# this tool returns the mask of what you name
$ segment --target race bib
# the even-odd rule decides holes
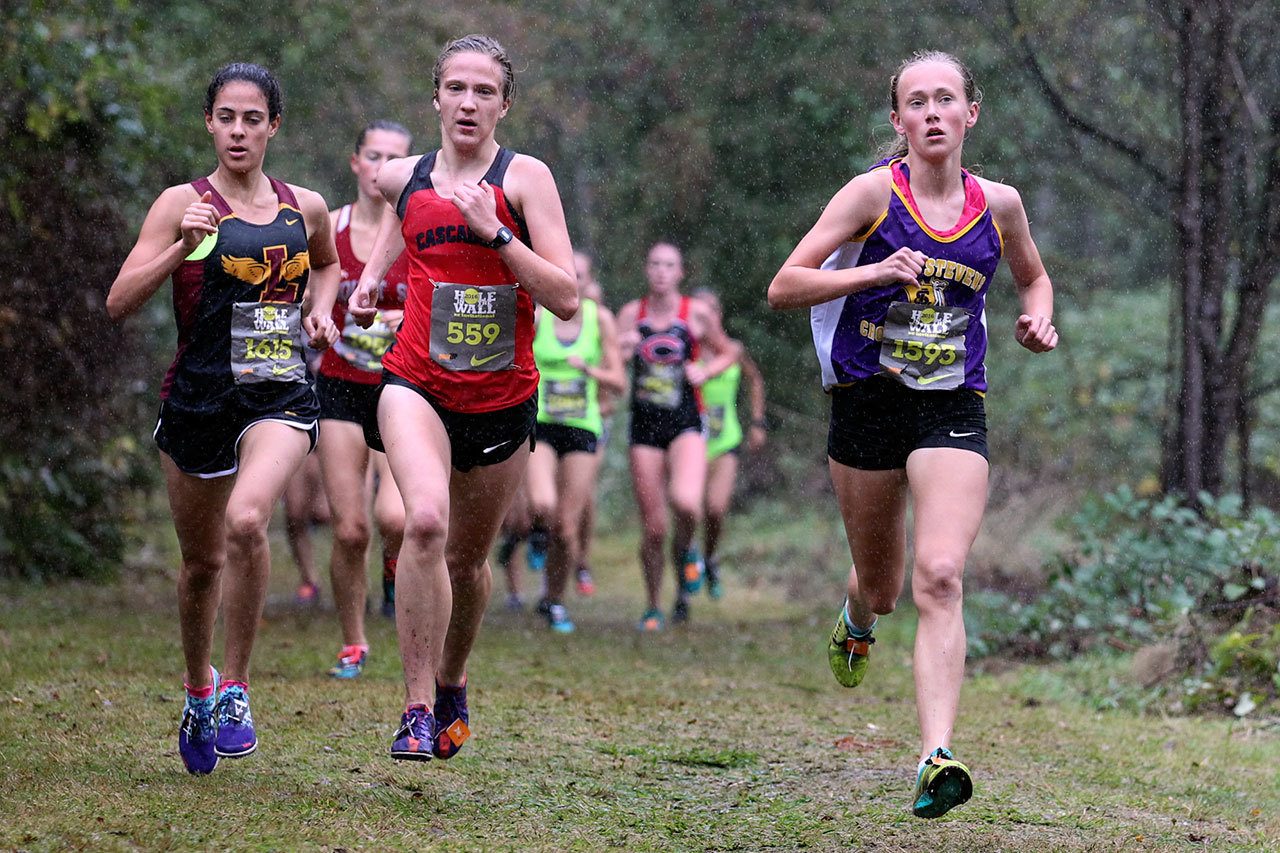
[[[726,406],[722,405],[710,407],[707,412],[707,425],[709,436],[713,438],[717,437],[723,432],[725,424]]]
[[[666,409],[677,409],[681,401],[684,378],[683,363],[652,363],[636,383],[635,397],[640,402]]]
[[[557,380],[548,380],[543,384],[545,413],[551,419],[561,421],[573,419],[583,419],[587,417],[587,377],[576,377],[571,379]]]
[[[231,321],[231,344],[230,363],[235,383],[240,384],[267,382],[307,382],[301,327],[301,306],[291,303],[233,303]]]
[[[495,371],[513,367],[515,358],[516,285],[467,285],[435,282],[432,299],[430,355],[441,366],[450,371]]]
[[[395,330],[383,320],[381,312],[376,315],[374,323],[367,329],[361,328],[348,311],[341,336],[334,346],[335,351],[352,367],[365,372],[378,373],[382,368],[382,358],[395,339]]]
[[[950,390],[960,387],[965,377],[965,334],[970,318],[969,313],[960,308],[934,306],[908,302],[895,302],[889,307],[885,322],[879,363],[887,373],[908,387],[918,390]]]

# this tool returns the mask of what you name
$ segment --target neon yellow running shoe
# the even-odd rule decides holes
[[[875,641],[869,632],[866,637],[854,637],[849,632],[843,607],[828,645],[828,654],[830,667],[838,683],[847,688],[856,687],[862,680],[867,669],[869,661],[869,648]]]
[[[950,750],[939,746],[920,767],[914,793],[912,811],[915,816],[928,819],[940,817],[951,809],[968,801],[972,796],[973,788],[970,772],[966,766],[954,758]]]

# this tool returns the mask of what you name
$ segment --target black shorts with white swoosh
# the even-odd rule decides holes
[[[410,381],[384,369],[382,382],[363,423],[366,444],[374,450],[385,451],[377,421],[377,398],[388,385],[411,389],[430,404],[442,421],[450,440],[452,468],[461,472],[499,463],[511,457],[528,441],[532,448],[538,407],[536,392],[524,402],[497,411],[481,413],[461,413],[446,408],[427,391]]]
[[[863,470],[888,470],[905,468],[909,453],[921,448],[955,448],[971,451],[988,459],[986,418],[983,398],[973,390],[923,391],[913,390],[886,377],[872,377],[832,389],[828,455],[839,464]]]

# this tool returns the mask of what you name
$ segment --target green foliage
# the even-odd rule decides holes
[[[1251,608],[1240,622],[1214,640],[1208,651],[1208,659],[1195,668],[1181,683],[1178,696],[1183,706],[1192,711],[1229,711],[1237,717],[1280,711],[1280,608]]]
[[[116,200],[128,197],[158,151],[144,127],[160,113],[168,96],[152,79],[138,52],[145,35],[141,19],[114,4],[25,2],[0,28],[0,69],[8,83],[0,95],[0,130],[7,152],[0,164],[0,253],[13,261],[0,318],[0,361],[6,368],[0,391],[0,508],[6,521],[0,531],[0,575],[52,576],[96,574],[116,566],[123,557],[129,501],[142,480],[134,432],[141,432],[141,415],[132,377],[142,370],[139,354],[119,327],[107,322],[103,297],[129,245],[129,233]]]
[[[1080,545],[1074,554],[1064,556],[1050,572],[1046,589],[1034,601],[1023,603],[991,596],[984,609],[970,608],[979,649],[1010,649],[1062,658],[1105,646],[1127,648],[1168,636],[1187,613],[1208,601],[1239,600],[1262,582],[1253,578],[1242,584],[1242,577],[1254,577],[1252,567],[1267,564],[1280,547],[1280,517],[1263,507],[1245,513],[1237,496],[1216,499],[1203,494],[1194,509],[1171,498],[1155,499],[1139,498],[1125,487],[1100,499],[1091,499],[1071,520],[1072,533]]]

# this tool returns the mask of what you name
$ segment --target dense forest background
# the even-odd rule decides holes
[[[987,318],[992,331],[990,414],[998,505],[1054,490],[1053,504],[1127,484],[1140,496],[1173,487],[1246,492],[1262,503],[1280,495],[1275,332],[1266,308],[1274,267],[1280,79],[1271,45],[1280,6],[1274,1],[1199,4],[1116,2],[1103,13],[1081,0],[918,2],[876,6],[809,0],[788,3],[546,0],[406,4],[313,0],[260,6],[239,0],[106,2],[15,0],[0,30],[0,123],[0,237],[9,296],[0,305],[0,351],[8,381],[0,389],[0,575],[89,574],[118,564],[156,482],[150,431],[158,379],[171,355],[174,329],[165,296],[120,327],[107,321],[102,301],[150,203],[163,187],[210,172],[216,163],[202,122],[202,95],[213,70],[229,60],[252,60],[273,67],[285,87],[285,120],[268,156],[269,173],[318,190],[335,207],[354,194],[347,159],[360,128],[371,119],[392,117],[415,131],[417,152],[437,144],[429,71],[447,38],[480,30],[503,40],[517,64],[518,93],[498,139],[548,162],[560,185],[575,245],[596,254],[608,301],[615,307],[642,291],[642,252],[659,235],[685,245],[689,284],[720,291],[730,332],[743,340],[766,372],[774,450],[749,471],[752,495],[796,496],[824,487],[825,410],[804,312],[771,313],[762,298],[773,273],[842,183],[874,162],[877,148],[890,139],[888,79],[915,49],[948,49],[970,63],[985,94],[981,117],[964,151],[971,168],[1020,188],[1056,291],[1062,347],[1035,359],[1011,342],[1017,307],[1006,270],[994,281]],[[1206,455],[1223,463],[1215,481],[1180,480],[1169,447],[1179,447],[1187,381],[1203,374],[1239,391]],[[1217,302],[1186,304],[1188,240],[1198,232],[1214,237],[1195,260],[1218,287]],[[1213,354],[1203,339],[1185,341],[1193,325],[1216,346],[1241,318],[1257,319],[1259,345]],[[1188,163],[1211,163],[1209,190],[1185,187]],[[1197,214],[1186,205],[1207,192],[1232,202]],[[1208,368],[1189,369],[1188,345]]]

